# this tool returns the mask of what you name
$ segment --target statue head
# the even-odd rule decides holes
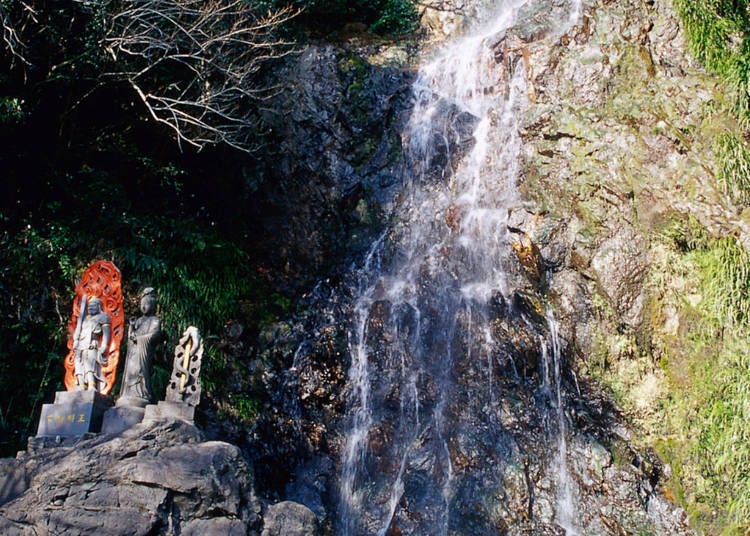
[[[148,287],[141,292],[140,310],[144,315],[153,314],[156,309],[156,292],[154,288]]]
[[[102,300],[95,296],[91,296],[88,300],[86,304],[86,310],[88,315],[92,315],[99,314],[102,310]]]

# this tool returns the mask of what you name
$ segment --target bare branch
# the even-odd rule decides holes
[[[223,143],[247,152],[255,150],[254,137],[256,122],[254,111],[258,104],[274,95],[279,89],[259,82],[258,75],[267,63],[295,52],[294,44],[276,36],[280,26],[297,15],[298,11],[289,7],[258,15],[250,2],[243,0],[76,0],[101,10],[104,22],[103,47],[121,69],[107,74],[128,81],[138,95],[153,119],[170,127],[179,142],[191,145],[199,149],[209,145]]]
[[[15,5],[17,11],[20,11],[20,15],[13,17],[13,13],[6,2],[0,1],[0,30],[2,34],[2,43],[14,61],[19,61],[24,64],[29,65],[28,61],[24,55],[24,51],[26,47],[20,37],[18,25],[23,25],[22,17],[30,17],[33,21],[35,17],[35,12],[31,6],[25,2],[22,1]]]

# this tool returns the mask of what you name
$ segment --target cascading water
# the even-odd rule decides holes
[[[510,452],[515,448],[497,419],[495,368],[518,375],[512,353],[498,353],[497,313],[513,300],[511,237],[508,228],[509,208],[518,204],[517,182],[521,142],[518,130],[519,113],[528,105],[527,72],[522,47],[508,35],[532,0],[507,0],[483,9],[491,24],[476,27],[470,35],[445,45],[421,70],[414,86],[415,104],[405,137],[411,169],[399,209],[402,218],[374,244],[362,269],[349,344],[352,362],[348,380],[348,425],[343,453],[337,533],[353,536],[396,533],[396,523],[409,527],[406,533],[435,535],[453,533],[455,528],[471,525],[471,489],[489,490],[503,476],[495,466],[483,468],[480,476],[469,476],[465,467],[453,467],[459,452]],[[545,387],[556,391],[549,402],[558,409],[559,467],[565,467],[565,433],[560,386],[560,356],[553,333],[553,369]],[[574,535],[567,471],[559,470],[559,525]],[[560,35],[577,19],[581,3],[569,4],[566,16],[545,31],[548,41]],[[486,376],[483,393],[467,388],[464,377],[477,374]],[[489,430],[497,444],[486,446],[475,434],[475,430]],[[420,515],[405,515],[405,508]]]
[[[551,311],[548,311],[546,315],[547,324],[549,329],[549,345],[543,343],[543,386],[549,390],[550,402],[554,408],[555,422],[555,432],[557,440],[557,455],[554,460],[557,475],[557,522],[566,532],[566,536],[577,536],[579,532],[575,524],[576,510],[573,486],[567,464],[567,443],[566,434],[567,430],[562,392],[562,355],[558,325]]]

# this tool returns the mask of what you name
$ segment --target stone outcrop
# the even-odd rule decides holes
[[[659,427],[658,399],[668,395],[663,371],[656,364],[674,343],[669,337],[689,322],[690,313],[678,302],[670,302],[664,294],[684,294],[684,276],[673,274],[663,235],[673,221],[686,221],[689,214],[712,236],[736,236],[742,244],[748,242],[746,215],[723,191],[715,176],[715,149],[719,133],[739,133],[737,122],[721,103],[726,99],[721,83],[690,60],[681,28],[669,0],[618,2],[599,0],[586,2],[582,23],[563,39],[563,47],[528,49],[529,81],[534,102],[526,114],[522,128],[524,140],[523,208],[533,214],[520,227],[539,248],[548,268],[548,285],[564,335],[579,357],[576,367],[583,376],[598,368],[612,383],[627,384],[623,402],[630,418],[652,430]],[[668,291],[660,282],[672,278]]]
[[[745,225],[727,198],[721,194],[711,173],[713,157],[706,121],[709,113],[732,129],[732,118],[719,119],[709,105],[720,91],[716,81],[698,70],[687,58],[684,40],[670,3],[665,0],[654,2],[598,0],[587,4],[581,24],[564,39],[564,47],[529,49],[529,80],[535,103],[528,111],[523,127],[525,172],[522,187],[537,216],[524,230],[539,245],[544,258],[552,260],[549,288],[558,298],[568,340],[586,341],[579,347],[584,354],[591,350],[591,331],[600,319],[579,307],[596,297],[603,299],[623,329],[636,329],[644,323],[644,308],[648,299],[647,280],[655,253],[654,235],[675,215],[691,213],[710,231],[745,236]]]
[[[27,486],[23,492],[4,493],[4,504],[0,505],[0,533],[10,536],[54,534],[149,535],[163,534],[224,535],[244,535],[260,528],[261,505],[255,494],[253,474],[236,447],[224,442],[206,441],[198,428],[180,421],[162,422],[149,426],[138,425],[117,436],[104,434],[69,446],[38,447],[19,454],[18,459],[6,463],[14,465],[13,472]]]
[[[412,52],[409,47],[363,43],[353,39],[339,46],[311,44],[299,55],[293,57],[277,75],[288,90],[278,96],[273,108],[284,113],[265,112],[263,120],[268,127],[268,145],[251,175],[264,178],[263,182],[245,185],[252,196],[250,202],[257,205],[259,234],[266,237],[264,255],[285,274],[286,284],[306,288],[320,277],[342,271],[368,247],[398,191],[402,158],[400,133],[402,124],[408,117],[410,72],[408,62]]]

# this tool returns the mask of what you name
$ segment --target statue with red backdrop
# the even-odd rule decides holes
[[[103,395],[109,394],[115,382],[121,341],[123,336],[124,322],[121,287],[121,273],[112,262],[101,260],[91,265],[84,273],[75,290],[76,296],[73,305],[73,312],[69,325],[68,354],[65,360],[65,385],[68,391],[77,390],[94,390]]]
[[[68,353],[64,360],[65,370],[64,382],[67,391],[57,391],[54,404],[43,404],[36,438],[31,438],[29,443],[35,442],[40,446],[47,446],[50,441],[59,444],[88,434],[101,432],[103,415],[113,404],[112,397],[108,395],[114,386],[124,325],[120,272],[111,261],[99,260],[88,267],[76,287],[72,318],[69,323]]]

